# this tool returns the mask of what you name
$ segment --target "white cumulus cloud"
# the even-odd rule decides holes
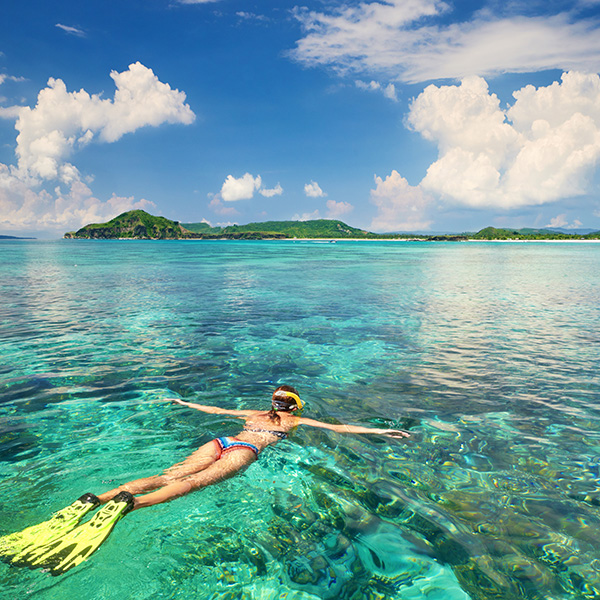
[[[582,228],[583,224],[580,220],[576,219],[570,224],[565,213],[558,215],[550,220],[546,227],[551,228],[556,228],[573,229]]]
[[[308,184],[305,184],[304,191],[307,197],[316,198],[321,197],[325,197],[327,194],[324,193],[317,182],[312,181]]]
[[[66,184],[72,180],[74,168],[64,161],[73,151],[88,144],[94,139],[104,142],[115,142],[124,135],[145,126],[158,126],[164,123],[177,123],[190,124],[196,117],[185,101],[185,93],[172,89],[168,84],[160,82],[152,70],[137,62],[121,73],[114,71],[110,75],[117,87],[113,99],[102,99],[100,95],[91,95],[83,89],[77,92],[68,92],[63,80],[50,78],[47,87],[39,92],[36,107],[20,107],[15,127],[18,132],[16,149],[19,170],[25,175],[43,179],[62,179]]]
[[[342,216],[352,211],[354,207],[348,202],[341,201],[337,202],[333,200],[328,200],[326,204],[328,212],[327,214],[328,218],[337,219]]]
[[[240,178],[236,178],[229,174],[222,186],[220,194],[222,199],[227,202],[247,199],[251,199],[256,191],[261,187],[262,181],[260,176],[254,177],[250,173],[246,173]]]
[[[283,191],[283,189],[279,182],[274,188],[266,189],[268,188],[263,188],[259,190],[259,193],[265,197],[271,197],[278,196],[282,195]]]
[[[75,228],[92,221],[105,220],[120,212],[134,208],[146,208],[154,206],[151,202],[113,195],[109,200],[103,201],[95,197],[82,179],[76,166],[66,161],[76,150],[95,140],[99,142],[114,142],[124,135],[145,126],[157,126],[163,123],[192,123],[195,116],[185,101],[185,94],[160,81],[151,70],[138,62],[131,65],[122,74],[114,71],[110,74],[117,88],[113,99],[104,99],[99,95],[91,95],[83,89],[77,92],[69,92],[62,80],[50,78],[47,87],[39,92],[36,107],[25,106],[0,108],[0,116],[16,118],[15,128],[17,132],[16,165],[0,165],[0,219],[3,228],[13,230],[28,228],[42,229]]]
[[[577,21],[576,12],[538,15],[525,3],[508,3],[500,16],[482,9],[467,20],[453,20],[450,4],[440,0],[388,0],[384,2],[344,3],[326,12],[297,9],[294,13],[306,32],[290,55],[307,66],[327,66],[340,73],[377,73],[390,79],[412,83],[442,78],[461,78],[471,75],[488,75],[509,72],[530,72],[548,69],[579,70],[595,72],[600,69],[600,28],[597,20]],[[530,9],[524,14],[524,5]]]
[[[7,165],[0,164],[0,229],[5,231],[34,230],[46,230],[60,234],[64,233],[67,229],[76,229],[88,223],[103,222],[125,211],[135,209],[151,210],[156,205],[144,199],[137,201],[132,197],[120,197],[114,194],[108,200],[103,201],[94,196],[89,187],[80,181],[73,181],[66,191],[57,188],[52,191],[34,189],[21,179],[13,174]]]
[[[412,186],[394,169],[391,174],[384,179],[380,177],[375,177],[376,188],[371,191],[370,201],[377,207],[377,213],[370,226],[371,230],[382,232],[427,230],[432,222],[428,215],[433,199],[419,186]]]
[[[459,86],[429,86],[413,101],[407,121],[410,127],[438,145],[439,158],[429,167],[421,185],[424,189],[456,203],[478,208],[496,207],[505,209],[546,203],[583,194],[587,191],[589,178],[600,157],[600,79],[597,74],[564,73],[560,81],[546,87],[527,86],[513,93],[515,103],[503,110],[496,95],[489,92],[487,83],[480,77],[465,78]]]
[[[266,198],[282,195],[283,189],[279,182],[274,188],[265,188],[262,184],[262,179],[260,175],[254,176],[247,172],[241,178],[236,178],[232,175],[228,175],[222,186],[220,193],[217,196],[224,201],[231,202],[250,199],[254,197],[256,191]]]

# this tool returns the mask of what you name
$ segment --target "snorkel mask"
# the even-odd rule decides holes
[[[279,390],[273,394],[272,404],[273,408],[277,411],[291,412],[297,409],[302,410],[304,403],[297,394],[289,391]]]

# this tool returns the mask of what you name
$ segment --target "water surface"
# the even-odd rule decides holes
[[[111,242],[62,240],[49,242],[0,242],[0,535],[39,522],[86,491],[100,493],[126,480],[158,473],[217,435],[235,435],[240,422],[161,402],[171,396],[232,408],[266,408],[272,388],[285,382],[296,386],[308,403],[303,416],[334,422],[409,428],[414,436],[407,442],[373,435],[357,436],[304,428],[262,455],[243,475],[167,504],[129,514],[94,557],[62,578],[0,565],[0,596],[64,600],[64,598],[357,599],[592,599],[600,596],[599,380],[600,246],[592,244],[411,243],[357,242],[330,244],[303,242]]]

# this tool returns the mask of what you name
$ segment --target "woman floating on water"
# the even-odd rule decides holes
[[[407,431],[369,428],[349,425],[334,425],[298,416],[294,414],[303,408],[303,402],[295,388],[283,385],[276,389],[272,398],[272,409],[268,412],[253,410],[229,410],[172,399],[177,404],[209,413],[235,416],[245,421],[244,429],[236,436],[217,438],[203,445],[182,462],[167,469],[160,475],[131,481],[98,496],[87,492],[71,505],[53,515],[50,520],[10,535],[0,538],[0,558],[15,565],[49,569],[52,574],[59,575],[87,559],[107,537],[118,520],[130,511],[169,501],[194,491],[227,479],[249,466],[263,449],[287,437],[289,432],[301,424],[328,429],[339,433],[378,434],[401,438],[409,437]],[[91,520],[76,527],[83,516],[101,504],[106,504]]]

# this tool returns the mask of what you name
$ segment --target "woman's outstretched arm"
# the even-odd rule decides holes
[[[402,430],[371,428],[351,425],[337,424],[330,424],[306,418],[300,418],[299,425],[305,425],[327,429],[340,433],[373,434],[378,434],[385,435],[389,437],[400,438],[406,438],[410,437],[410,433]]]
[[[168,400],[183,406],[212,414],[224,414],[234,416],[241,418],[249,417],[259,412],[255,410],[230,410],[208,405],[204,405],[188,402],[175,398],[169,398]]]

